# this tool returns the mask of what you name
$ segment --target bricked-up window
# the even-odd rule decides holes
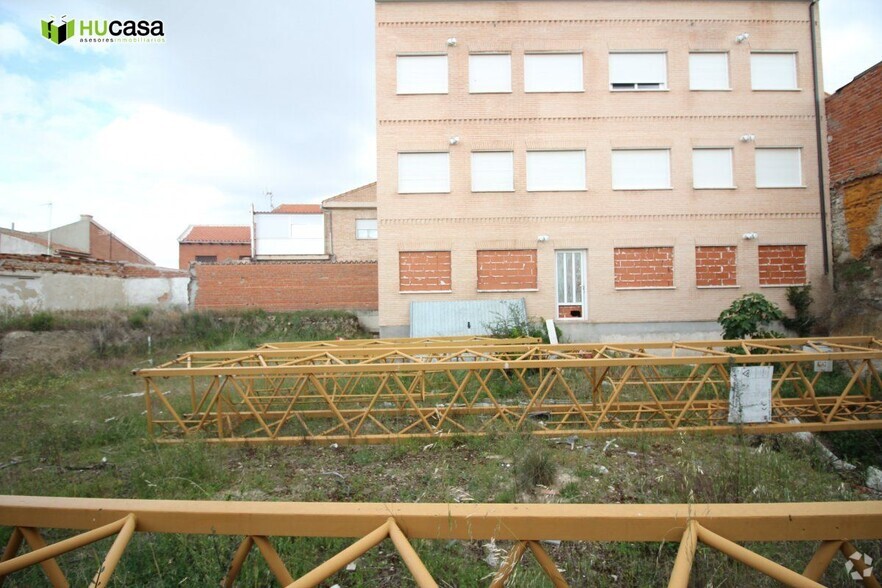
[[[484,291],[536,290],[537,286],[537,250],[478,250],[477,256],[478,291]]]
[[[404,292],[445,292],[451,290],[451,251],[401,251],[399,255],[399,291]]]
[[[760,286],[780,286],[803,285],[807,282],[806,267],[806,245],[766,245],[758,247],[759,265],[759,278]]]
[[[448,59],[446,54],[425,54],[421,55],[397,55],[397,94],[446,94],[448,90]]]
[[[737,285],[736,260],[737,248],[733,246],[697,246],[695,250],[696,270],[696,286],[701,287],[724,287]]]
[[[668,288],[673,287],[673,247],[625,247],[627,248],[614,248],[615,288],[619,289],[640,288]]]

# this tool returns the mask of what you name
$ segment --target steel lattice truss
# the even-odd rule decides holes
[[[52,586],[67,587],[68,581],[56,558],[102,539],[117,535],[90,585],[95,588],[106,587],[135,532],[186,534],[235,535],[244,539],[230,557],[228,572],[219,585],[232,588],[251,551],[258,551],[280,586],[299,588],[316,586],[388,538],[420,588],[437,588],[439,584],[410,541],[415,540],[496,540],[513,542],[502,564],[488,582],[491,588],[505,587],[528,549],[554,586],[563,588],[569,585],[565,576],[539,541],[552,538],[565,541],[679,542],[679,550],[669,578],[669,588],[687,587],[699,542],[788,586],[816,587],[838,552],[848,559],[864,586],[879,588],[879,582],[850,541],[882,537],[882,503],[866,501],[845,503],[584,505],[568,504],[420,504],[237,502],[101,499],[15,496],[0,496],[0,525],[14,527],[0,559],[0,585],[7,576],[39,563]],[[348,537],[358,540],[295,580],[270,540],[271,536]],[[800,574],[736,543],[745,541],[821,541],[813,556]],[[47,546],[39,529],[77,529],[80,534]],[[31,551],[18,554],[25,541]]]
[[[789,431],[882,428],[882,380],[873,362],[882,360],[882,342],[866,336],[817,339],[779,339],[732,341],[541,345],[531,340],[448,339],[272,344],[255,350],[187,353],[167,364],[134,372],[144,380],[149,433],[163,441],[197,438],[216,442],[367,443],[397,439],[521,432],[553,437],[694,431],[771,433]],[[739,366],[772,366],[771,423],[733,424],[729,419],[730,372]],[[815,361],[833,361],[834,372],[815,371]]]

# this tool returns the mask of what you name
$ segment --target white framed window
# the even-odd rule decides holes
[[[513,153],[509,151],[503,152],[471,152],[471,188],[473,192],[509,192],[514,191],[514,178]]]
[[[508,93],[512,92],[511,81],[511,54],[469,54],[469,93]]]
[[[756,187],[763,188],[802,187],[801,148],[786,148],[755,148]]]
[[[446,54],[432,54],[428,55],[397,55],[397,94],[448,94],[448,58]]]
[[[694,52],[689,54],[689,68],[690,90],[730,90],[728,53],[722,52]]]
[[[625,52],[625,53],[609,53],[609,77],[611,90],[667,90],[667,55],[663,52]]]
[[[734,188],[733,169],[733,148],[695,148],[693,152],[693,187],[697,189]]]
[[[524,57],[525,92],[580,92],[584,91],[583,78],[583,58],[582,53],[527,53]]]
[[[526,157],[527,191],[580,191],[586,189],[586,152],[582,150],[528,151]]]
[[[796,52],[751,52],[751,86],[753,90],[798,90]]]
[[[377,219],[356,219],[356,240],[376,240],[378,237],[378,228]]]
[[[638,190],[671,189],[670,158],[670,149],[625,149],[612,151],[612,186],[614,190]]]
[[[398,153],[398,193],[404,194],[409,193],[448,193],[450,189],[450,168],[448,152],[418,152],[414,153]]]

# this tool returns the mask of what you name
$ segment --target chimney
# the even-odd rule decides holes
[[[93,220],[93,216],[91,215],[85,214],[81,214],[81,221],[85,221],[90,222]]]

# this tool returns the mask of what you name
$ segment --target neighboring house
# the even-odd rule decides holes
[[[834,305],[831,327],[837,334],[876,334],[882,329],[882,240],[882,61],[838,90],[826,99],[832,204],[834,268],[838,303]]]
[[[327,199],[322,202],[329,245],[327,251],[335,261],[377,261],[377,249],[378,229],[376,203],[376,183],[374,182]]]
[[[253,255],[255,260],[310,259],[328,259],[325,243],[325,229],[324,214],[319,204],[283,204],[268,212],[252,211]]]
[[[31,233],[7,229],[0,229],[0,254],[39,255],[55,255],[69,257],[90,257],[86,251],[71,248],[55,243],[50,243],[45,239]]]
[[[407,336],[411,303],[526,299],[528,315],[553,318],[572,340],[631,337],[718,337],[717,315],[737,297],[757,290],[786,309],[786,286],[811,283],[816,301],[829,302],[827,193],[823,171],[823,100],[815,111],[819,92],[815,5],[807,0],[663,0],[600,2],[376,0],[379,317],[382,336]]]
[[[251,228],[246,226],[190,225],[179,238],[179,268],[187,269],[192,261],[206,263],[251,259]]]
[[[860,259],[872,249],[882,247],[882,125],[882,61],[859,75],[826,99],[830,168],[830,178],[834,208],[834,249],[838,260]]]
[[[55,246],[87,252],[89,257],[97,260],[116,261],[123,261],[137,264],[156,265],[152,261],[127,244],[110,231],[95,221],[91,215],[81,215],[80,220],[70,224],[55,228],[45,232],[38,232],[33,234],[49,241]]]

